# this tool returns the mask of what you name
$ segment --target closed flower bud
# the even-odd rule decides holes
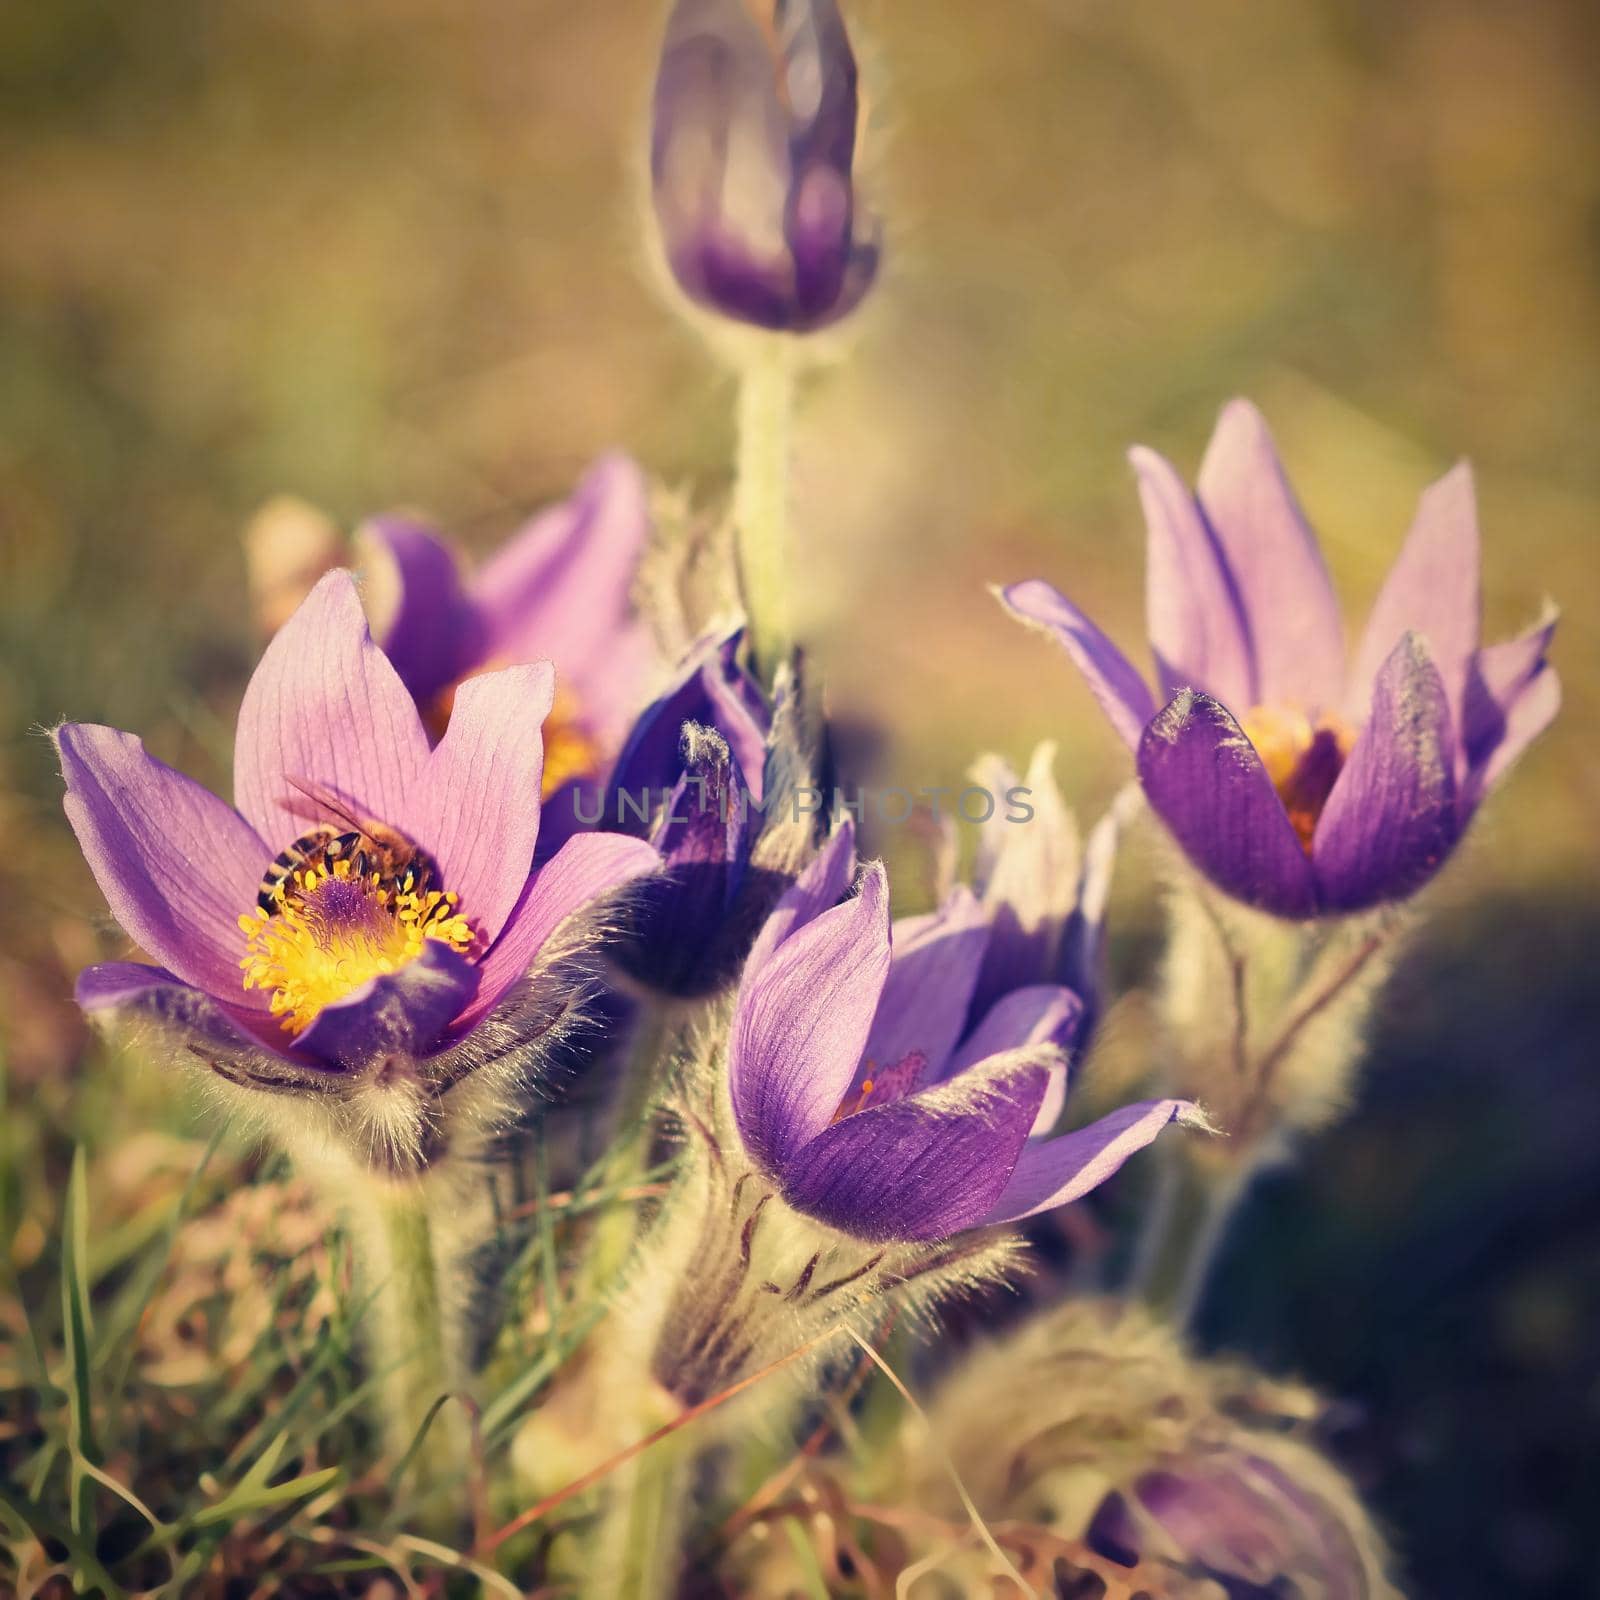
[[[858,111],[856,62],[835,0],[677,0],[669,20],[654,91],[651,172],[653,205],[664,257],[677,283],[695,304],[734,320],[774,331],[807,332],[831,324],[856,307],[876,276],[879,248],[858,217],[853,177]]]
[[[1348,1479],[1321,1453],[1311,1437],[1320,1402],[1304,1389],[1231,1364],[1191,1359],[1173,1333],[1140,1310],[1096,1302],[1067,1303],[976,1352],[943,1383],[929,1411],[932,1425],[984,1518],[1085,1543],[1095,1560],[1131,1570],[1130,1580],[1154,1595],[1283,1596],[1303,1600],[1394,1600],[1384,1545]],[[894,1492],[930,1509],[959,1514],[946,1471],[920,1435],[908,1430],[901,1449],[866,1467],[868,1495]]]

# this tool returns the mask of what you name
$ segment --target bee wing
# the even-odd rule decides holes
[[[398,830],[371,817],[326,785],[293,775],[286,775],[286,781],[297,794],[284,802],[290,810],[312,819],[321,820],[324,813],[330,814],[345,827],[374,841],[398,850],[413,851],[417,848],[413,842]]]
[[[287,774],[285,781],[294,792],[282,802],[292,813],[314,821],[324,821],[326,813],[349,829],[373,836],[374,823],[334,790],[316,781]]]

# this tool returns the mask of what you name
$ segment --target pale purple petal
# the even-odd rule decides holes
[[[87,1014],[131,1012],[187,1035],[194,1053],[205,1060],[208,1048],[228,1052],[259,1053],[263,1047],[283,1059],[291,1059],[289,1037],[269,1013],[240,1004],[230,1004],[182,981],[164,968],[128,961],[91,966],[79,974],[75,987],[75,1000]]]
[[[983,1222],[1000,1198],[1033,1126],[1048,1085],[1050,1052],[1027,1052],[991,1059],[950,1081],[846,1117],[823,1130],[789,1158],[781,1172],[783,1196],[791,1206],[842,1231],[873,1241],[942,1239]]]
[[[428,526],[404,516],[386,515],[371,519],[357,532],[375,637],[419,707],[429,705],[441,692],[481,663],[485,644],[484,627],[463,587],[456,553]]]
[[[927,1082],[944,1076],[947,1061],[961,1036],[990,935],[986,911],[970,891],[959,886],[934,915],[898,921],[893,927],[891,964],[864,1052],[863,1077],[869,1077],[915,1052],[923,1057]]]
[[[1187,1120],[1194,1110],[1188,1102],[1176,1099],[1159,1099],[1128,1105],[1081,1129],[1056,1138],[1031,1141],[1023,1151],[1004,1191],[981,1221],[987,1224],[1011,1222],[1079,1199],[1115,1174],[1127,1159],[1150,1144],[1173,1120]]]
[[[1123,823],[1139,806],[1137,786],[1126,785],[1103,817],[1092,828],[1085,843],[1076,907],[1066,927],[1054,976],[1079,995],[1085,1004],[1084,1030],[1094,1027],[1099,1013],[1105,981],[1106,917]]]
[[[639,466],[623,454],[608,454],[593,464],[567,500],[540,513],[480,570],[470,586],[487,631],[486,648],[489,658],[513,661],[550,659],[578,702],[580,712],[610,728],[639,710],[644,682],[655,657],[646,628],[633,616],[632,587],[650,529],[647,483]]]
[[[184,981],[248,1007],[239,965],[244,945],[237,918],[254,907],[263,872],[274,853],[239,814],[193,780],[151,757],[137,737],[98,725],[64,724],[53,734],[67,788],[63,805],[87,862],[117,922],[138,945]]]
[[[1148,632],[1160,683],[1169,697],[1186,687],[1202,690],[1243,711],[1257,703],[1252,645],[1237,590],[1213,532],[1184,482],[1166,458],[1144,447],[1135,447],[1128,456],[1136,472],[1147,529],[1146,599]]]
[[[1459,837],[1452,720],[1444,685],[1423,641],[1408,632],[1395,647],[1376,679],[1369,718],[1330,794],[1315,833],[1313,853],[1323,904],[1331,910],[1352,911],[1410,895],[1437,872]]]
[[[1067,1050],[1074,1042],[1084,1012],[1083,1001],[1072,990],[1060,985],[1040,984],[1016,989],[994,1003],[951,1057],[943,1076],[953,1076],[991,1056],[1032,1045],[1051,1044]]]
[[[1405,632],[1414,631],[1424,639],[1443,682],[1455,726],[1459,728],[1469,667],[1480,640],[1480,541],[1472,472],[1463,462],[1425,492],[1405,544],[1376,601],[1357,655],[1349,693],[1348,710],[1357,720],[1365,717],[1378,673]]]
[[[1080,1038],[1085,1017],[1085,1003],[1070,989],[1057,985],[1040,984],[1016,989],[991,1005],[970,1035],[961,1044],[944,1071],[951,1078],[986,1059],[1008,1051],[1045,1044],[1053,1045],[1065,1052]],[[1032,1133],[1037,1136],[1053,1129],[1064,1107],[1069,1086],[1066,1060],[1051,1070],[1049,1085],[1039,1107]]]
[[[521,894],[531,868],[540,824],[543,753],[541,726],[552,705],[556,675],[547,661],[502,669],[464,680],[456,693],[447,730],[429,761],[423,788],[412,808],[416,841],[429,851],[439,868],[443,887],[459,895],[459,909],[482,939],[493,942]]]
[[[842,819],[818,853],[774,905],[752,947],[746,961],[744,977],[748,980],[791,934],[839,902],[852,884],[856,869],[854,824],[849,818]]]
[[[888,973],[890,944],[887,882],[881,864],[867,868],[859,895],[795,928],[761,964],[748,966],[738,997],[728,1044],[730,1083],[735,1118],[746,1147],[768,1173],[781,1174],[796,1151],[828,1125],[852,1083]]]
[[[994,797],[994,813],[980,828],[972,882],[991,918],[991,934],[972,1006],[976,1015],[1009,989],[1053,978],[1064,935],[1076,903],[1080,865],[1080,846],[1075,819],[1066,807],[1054,776],[1055,744],[1046,742],[1036,747],[1024,783],[1000,756],[981,757],[970,772],[973,782]],[[1032,814],[1027,816],[1010,799],[1014,795]]]
[[[615,833],[592,833],[572,838],[530,877],[495,943],[479,963],[480,982],[476,998],[453,1023],[452,1036],[459,1036],[477,1024],[534,965],[544,945],[569,917],[587,910],[603,896],[660,866],[658,854],[647,842]]]
[[[413,701],[392,665],[371,639],[353,579],[343,570],[326,575],[269,645],[247,687],[239,713],[235,750],[235,801],[273,852],[286,846],[318,822],[342,820],[337,811],[307,795],[296,782],[329,791],[357,815],[408,833],[429,755],[429,743]]]
[[[1461,816],[1468,817],[1491,785],[1499,781],[1529,745],[1551,723],[1561,704],[1560,681],[1546,659],[1558,618],[1555,608],[1548,605],[1540,621],[1518,638],[1482,648],[1470,669],[1461,725],[1463,750],[1460,763],[1468,769],[1461,795]]]
[[[1042,628],[1061,644],[1088,684],[1114,728],[1131,749],[1137,748],[1140,736],[1155,710],[1150,690],[1140,674],[1106,635],[1053,586],[1036,578],[1014,584],[1000,591],[1001,602],[1020,620]]]
[[[333,1066],[353,1070],[390,1051],[419,1055],[430,1054],[479,988],[480,968],[439,940],[429,939],[417,957],[395,972],[375,977],[336,1002],[324,1007],[294,1041],[298,1051]]]
[[[1228,894],[1286,918],[1309,916],[1316,910],[1315,885],[1310,863],[1257,752],[1226,708],[1209,696],[1183,691],[1153,720],[1141,743],[1138,758],[1139,776],[1150,804],[1195,865]]]
[[[1198,501],[1216,537],[1236,589],[1255,655],[1255,703],[1330,710],[1340,703],[1344,685],[1344,645],[1340,609],[1317,543],[1292,494],[1263,416],[1249,401],[1234,400],[1224,407],[1198,475]],[[1235,714],[1247,714],[1251,705],[1235,705]]]

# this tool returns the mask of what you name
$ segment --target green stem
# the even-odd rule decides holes
[[[423,1181],[392,1182],[367,1175],[351,1180],[341,1197],[350,1221],[360,1281],[368,1301],[361,1322],[377,1384],[386,1458],[396,1464],[406,1457],[440,1399],[463,1388],[459,1345],[445,1324],[448,1310],[441,1282],[441,1266]],[[428,1499],[466,1478],[468,1433],[461,1407],[447,1402],[433,1416],[425,1443],[412,1458],[408,1469],[413,1481]]]
[[[621,1189],[639,1180],[649,1168],[655,1133],[654,1109],[663,1085],[667,1062],[677,1037],[677,1023],[665,1007],[650,1004],[639,1019],[624,1068],[618,1095],[614,1138],[604,1160],[604,1187]],[[611,1295],[630,1257],[638,1226],[638,1206],[621,1200],[601,1211],[596,1220],[576,1291],[580,1303],[591,1297],[605,1297]]]
[[[679,1590],[687,1493],[694,1455],[679,1433],[661,1439],[613,1475],[595,1549],[599,1559],[584,1593],[592,1600],[672,1600]]]
[[[741,373],[738,407],[737,461],[733,507],[741,582],[748,620],[751,657],[761,680],[770,688],[778,666],[789,656],[795,640],[789,597],[791,573],[788,526],[794,368],[787,338],[774,334],[755,344]]]
[[[1170,1152],[1139,1243],[1132,1276],[1132,1288],[1147,1305],[1182,1331],[1197,1313],[1220,1248],[1251,1186],[1257,1168],[1251,1163],[1241,1169],[1222,1164],[1204,1167],[1184,1151]]]

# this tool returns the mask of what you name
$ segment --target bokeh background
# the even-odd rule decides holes
[[[1264,406],[1355,616],[1374,593],[1423,485],[1464,453],[1479,470],[1490,633],[1509,632],[1557,597],[1566,707],[1432,896],[1434,917],[1386,1002],[1359,1113],[1258,1194],[1203,1316],[1206,1338],[1307,1376],[1348,1402],[1349,1452],[1425,1596],[1600,1594],[1592,1515],[1600,1499],[1600,1015],[1596,603],[1600,596],[1600,16],[1580,0],[1145,0],[854,0],[870,106],[866,180],[889,234],[885,283],[802,406],[796,514],[807,614],[839,708],[894,728],[888,775],[913,785],[955,781],[975,751],[1059,738],[1067,793],[1091,813],[1117,788],[1121,753],[1063,658],[1001,617],[984,583],[1047,574],[1131,641],[1139,636],[1141,526],[1123,450],[1145,441],[1193,469],[1219,403],[1244,392]],[[719,490],[731,440],[729,384],[654,287],[639,238],[643,114],[662,9],[657,0],[396,0],[345,6],[318,0],[26,0],[0,9],[0,989],[5,1051],[4,1235],[22,1273],[46,1251],[71,1140],[112,1147],[134,1127],[196,1120],[146,1077],[96,1067],[68,998],[72,972],[117,944],[64,827],[43,727],[65,716],[143,730],[156,753],[221,782],[233,707],[254,651],[239,533],[267,497],[291,490],[346,525],[395,504],[426,509],[482,550],[616,442],[669,483]],[[1139,977],[1157,924],[1148,867],[1135,850],[1119,892],[1118,962]]]

